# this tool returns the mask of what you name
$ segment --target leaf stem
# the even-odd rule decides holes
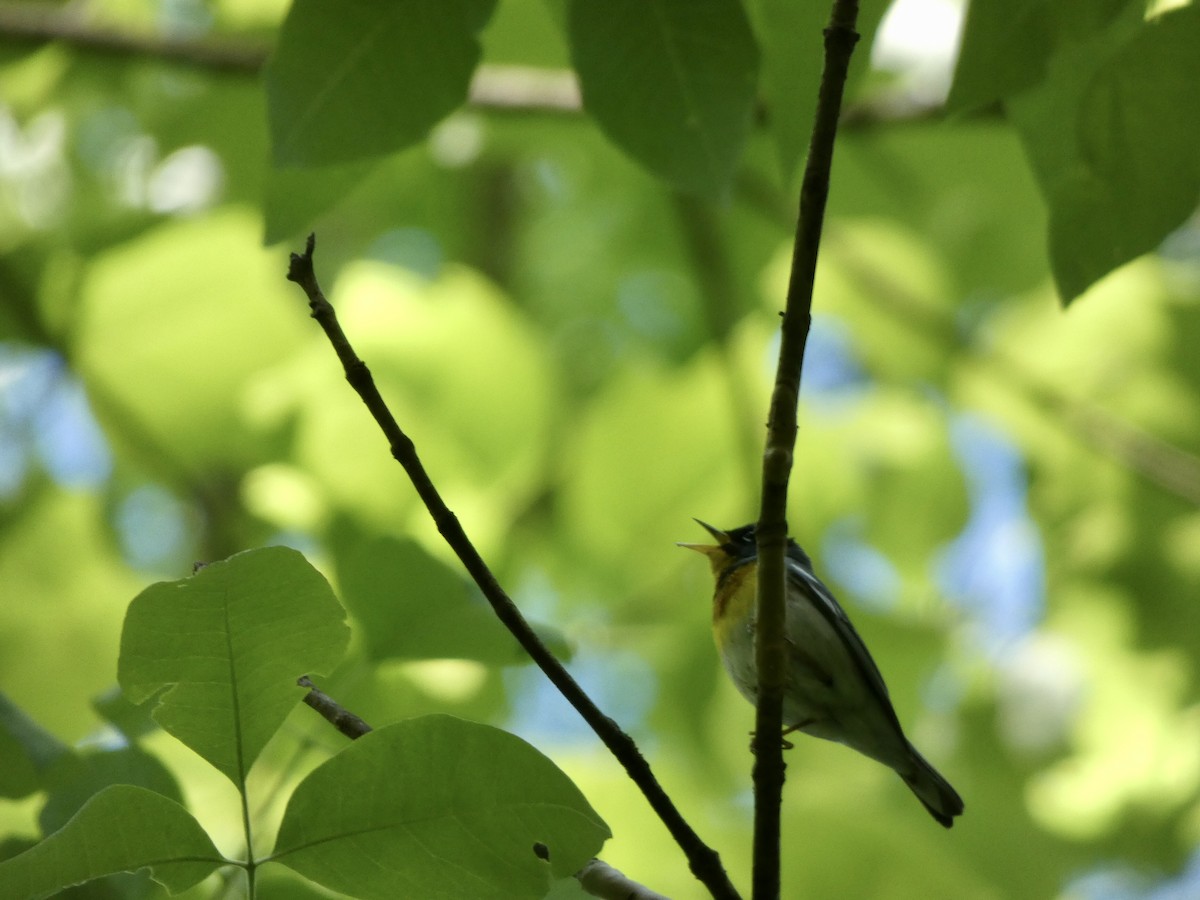
[[[256,872],[258,864],[255,858],[253,843],[249,799],[244,780],[239,789],[247,859],[244,865],[247,876],[247,894],[248,900],[254,900],[256,893]]]

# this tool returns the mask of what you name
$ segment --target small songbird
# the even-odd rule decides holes
[[[789,538],[786,556],[786,626],[788,670],[783,703],[784,736],[796,731],[844,744],[896,771],[930,813],[942,825],[949,828],[964,809],[963,801],[949,783],[925,760],[904,735],[882,677],[867,648],[827,586],[814,574],[809,556]],[[713,632],[720,656],[737,689],[753,704],[757,700],[757,680],[755,651],[757,550],[754,524],[724,532],[696,519],[718,541],[716,545],[680,543],[708,556],[716,583],[713,599]]]

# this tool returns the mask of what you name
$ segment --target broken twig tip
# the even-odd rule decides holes
[[[314,280],[315,276],[313,264],[313,256],[315,248],[315,232],[309,234],[306,240],[304,253],[291,253],[289,259],[289,266],[287,276],[288,280],[305,286],[308,281]]]

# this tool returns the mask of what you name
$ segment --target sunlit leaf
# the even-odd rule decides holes
[[[241,786],[256,757],[304,693],[295,680],[306,673],[328,673],[341,658],[349,638],[343,611],[325,580],[298,552],[280,546],[246,552],[208,566],[189,579],[150,586],[132,601],[126,616],[118,672],[122,689],[138,704],[161,692],[154,714],[156,722]]]
[[[281,825],[274,858],[328,888],[372,900],[407,896],[509,900],[543,897],[553,877],[572,874],[610,837],[608,829],[576,787],[551,761],[513,734],[445,716],[429,716],[383,727],[361,738],[314,771],[294,792]],[[537,841],[549,848],[548,864],[533,853]]]
[[[482,521],[498,534],[508,525],[512,509],[518,509],[545,475],[544,440],[554,418],[553,376],[544,356],[547,350],[511,301],[476,273],[454,266],[430,283],[378,262],[364,261],[345,268],[332,297],[343,324],[401,426],[409,430],[434,479],[460,515],[471,515],[476,539]],[[419,500],[377,427],[337,374],[336,359],[323,347],[323,374],[312,389],[286,385],[301,406],[296,452],[302,464],[315,473],[339,507],[383,528],[393,528]],[[464,509],[455,497],[470,497],[474,508]],[[347,447],[354,447],[353,463],[348,464]]]
[[[150,866],[154,878],[174,894],[196,884],[226,862],[197,821],[178,803],[152,791],[128,785],[115,785],[96,794],[64,827],[24,853],[0,863],[0,895],[9,900],[32,900],[63,888],[114,873],[131,872]]]
[[[257,436],[250,434],[234,399],[243,395],[255,374],[291,354],[307,332],[303,305],[280,275],[286,265],[281,254],[262,251],[259,221],[242,210],[225,210],[197,220],[168,223],[93,257],[84,274],[77,322],[72,332],[72,352],[101,424],[123,454],[164,453],[173,460],[169,469],[189,472],[211,464],[241,466],[258,451]],[[227,326],[233,319],[243,323],[236,329]]]

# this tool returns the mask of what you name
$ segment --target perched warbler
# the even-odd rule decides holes
[[[790,538],[786,554],[786,610],[787,672],[783,703],[784,736],[796,731],[844,744],[896,771],[939,824],[949,828],[964,808],[963,801],[949,783],[925,760],[904,735],[882,677],[867,648],[827,586],[814,574],[809,556]],[[714,545],[680,543],[708,557],[716,583],[713,599],[713,632],[722,661],[737,689],[752,703],[756,703],[757,683],[755,648],[757,565],[755,526],[751,524],[725,532],[697,520],[718,543]]]

